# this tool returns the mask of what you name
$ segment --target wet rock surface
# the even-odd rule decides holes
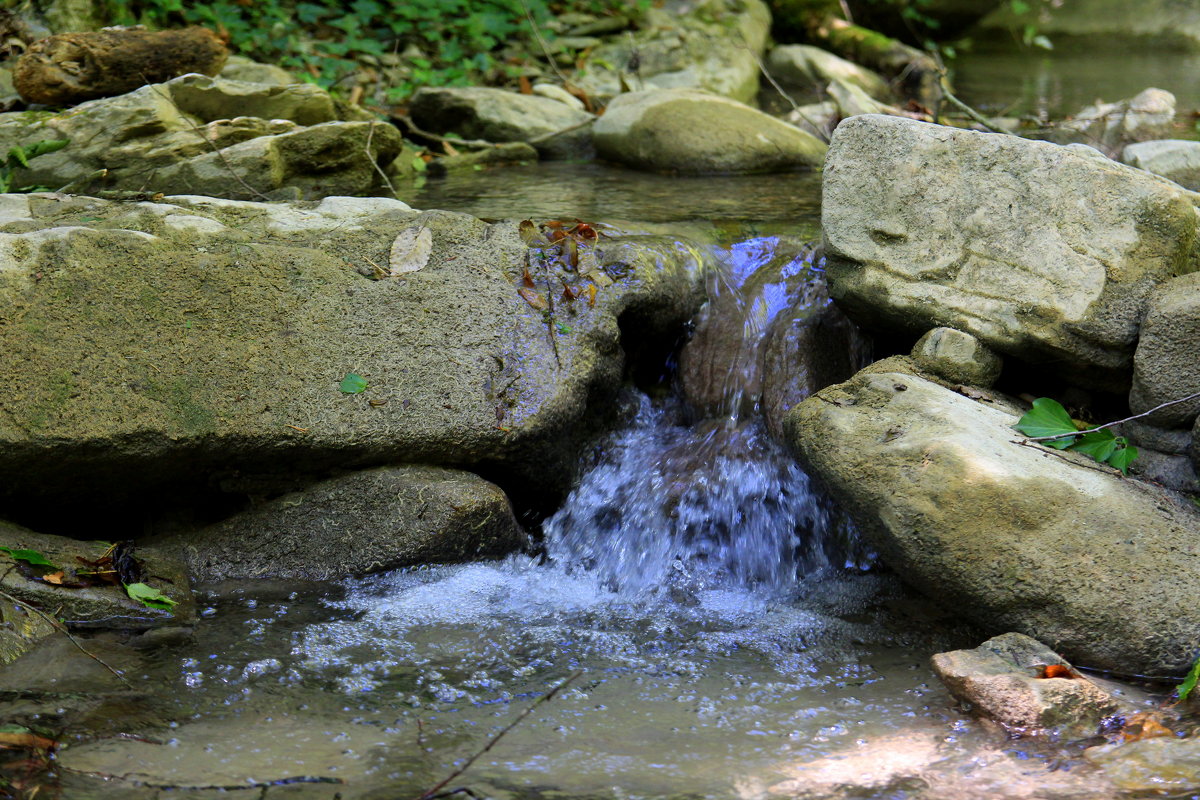
[[[611,102],[606,112],[592,128],[598,156],[636,168],[658,171],[698,174],[709,173],[752,173],[816,168],[820,166],[826,150],[825,144],[810,134],[736,101],[692,89],[670,89],[623,94]]]
[[[234,578],[272,578],[326,580],[422,563],[446,563],[500,555],[519,548],[523,537],[502,489],[467,472],[428,467],[383,467],[331,479],[263,503],[203,530],[157,541],[156,546],[178,554],[196,580],[212,581]]]
[[[1107,779],[1125,791],[1142,792],[1193,791],[1200,787],[1200,739],[1190,738],[1160,737],[1131,742],[1098,746],[1084,751],[1087,760],[1101,767]]]
[[[1200,571],[1200,512],[1190,503],[1157,487],[1124,477],[1082,456],[1021,443],[1014,415],[909,374],[867,371],[800,404],[784,420],[790,445],[813,475],[824,482],[889,564],[910,583],[989,629],[1015,630],[1044,642],[1082,666],[1156,674],[1187,669],[1194,657],[1200,626],[1190,600]]]
[[[1105,691],[1072,668],[1066,660],[1040,642],[1018,633],[1009,633],[990,639],[974,649],[935,654],[931,659],[934,671],[959,702],[1021,734],[1046,734],[1066,738],[1085,738],[1096,735],[1106,718],[1118,711],[1118,703]]]
[[[918,333],[942,325],[973,334],[992,349],[1034,364],[1052,364],[1071,379],[1119,392],[1127,383],[1138,327],[1153,288],[1196,267],[1196,215],[1189,192],[1140,171],[1049,144],[961,130],[872,114],[850,119],[838,126],[826,163],[822,216],[831,296],[859,323],[877,328]]]

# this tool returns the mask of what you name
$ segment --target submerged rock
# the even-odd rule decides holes
[[[446,563],[504,554],[519,547],[523,537],[502,489],[470,473],[433,467],[385,467],[352,473],[270,500],[203,530],[158,541],[156,545],[179,553],[195,579],[210,581],[234,578],[270,578],[327,580],[422,563]]]
[[[58,188],[79,180],[87,183],[74,188],[198,194],[249,199],[287,187],[296,187],[303,196],[317,197],[332,194],[365,194],[379,191],[385,184],[378,165],[389,166],[403,150],[403,138],[390,123],[340,120],[332,97],[311,83],[276,86],[188,74],[162,84],[148,85],[124,95],[90,101],[62,112],[13,112],[0,115],[0,149],[47,139],[69,139],[71,144],[54,153],[40,156],[15,175],[20,184]]]
[[[1073,669],[1069,663],[1040,642],[1018,633],[1008,633],[990,639],[973,650],[959,650],[935,654],[931,660],[934,671],[956,699],[1017,733],[1028,734],[1048,734],[1065,738],[1084,738],[1096,735],[1103,721],[1119,709],[1114,698]]]
[[[825,144],[808,133],[736,101],[692,89],[674,89],[637,92],[622,95],[612,101],[606,112],[594,126],[593,134],[597,152],[601,157],[637,168],[665,172],[692,173],[751,173],[816,168],[820,166],[826,150]]]
[[[1200,189],[1200,142],[1185,140],[1153,140],[1127,145],[1121,153],[1121,162],[1153,173],[1173,181],[1193,191]]]
[[[855,320],[868,326],[917,334],[942,325],[971,333],[992,349],[1032,363],[1049,365],[1075,379],[1112,391],[1126,388],[1139,325],[1153,287],[1197,267],[1197,219],[1190,192],[1133,168],[1046,143],[960,130],[888,116],[869,115],[846,120],[835,131],[824,174],[822,218],[830,293]]]
[[[1192,738],[1159,737],[1124,743],[1103,745],[1087,749],[1084,753],[1085,758],[1102,769],[1106,778],[1121,789],[1130,792],[1188,792],[1200,788],[1200,739]]]
[[[577,445],[607,415],[624,366],[621,336],[674,335],[701,304],[705,254],[697,247],[674,237],[607,235],[581,248],[580,272],[567,269],[552,246],[531,253],[514,222],[490,224],[460,213],[415,211],[391,199],[330,197],[320,203],[272,204],[173,196],[160,203],[114,203],[91,198],[42,195],[0,204],[8,233],[0,232],[0,346],[6,354],[0,395],[0,502],[55,511],[64,497],[79,509],[87,496],[105,508],[176,485],[205,485],[231,474],[325,474],[328,470],[403,463],[450,464],[502,476],[507,490],[547,500],[570,484]],[[392,248],[401,234],[429,242],[423,258]],[[582,289],[597,285],[594,301],[561,299],[563,280]],[[365,390],[346,392],[339,386],[349,372],[363,377]],[[372,280],[391,269],[395,257],[404,277]],[[547,317],[546,283],[554,293],[554,316]],[[531,290],[521,280],[527,267],[537,283]]]
[[[1023,443],[1012,427],[1018,417],[910,374],[864,371],[848,382],[825,390],[798,405],[785,420],[788,442],[814,475],[829,487],[887,563],[908,582],[987,628],[1017,631],[1047,643],[1080,665],[1130,673],[1163,674],[1187,670],[1200,644],[1200,614],[1191,599],[1200,587],[1200,509],[1162,489],[1126,477],[1083,456]]]

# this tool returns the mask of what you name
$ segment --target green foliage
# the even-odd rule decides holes
[[[4,162],[0,164],[0,193],[40,191],[46,187],[33,186],[17,187],[13,185],[13,171],[19,168],[29,168],[29,161],[33,158],[60,150],[70,142],[66,139],[57,140],[42,140],[25,147],[18,145],[10,149]]]
[[[1198,658],[1191,668],[1184,680],[1177,687],[1176,691],[1179,702],[1186,701],[1200,680],[1200,658]]]
[[[368,385],[367,381],[361,376],[352,372],[346,374],[339,386],[340,391],[347,394],[356,394],[365,391]]]
[[[3,546],[0,546],[0,551],[4,552],[17,561],[23,561],[32,566],[38,566],[47,567],[52,569],[57,568],[45,555],[38,551],[29,549],[15,549]]]
[[[178,602],[171,599],[158,590],[144,583],[125,584],[125,589],[129,597],[148,607],[163,610],[170,611]]]
[[[1021,418],[1014,427],[1031,438],[1056,437],[1041,443],[1059,449],[1076,451],[1090,456],[1099,462],[1108,464],[1127,474],[1129,465],[1137,458],[1138,448],[1129,445],[1125,438],[1115,436],[1109,428],[1083,433],[1060,403],[1049,398],[1039,398],[1033,402],[1033,408]]]
[[[143,24],[159,28],[188,24],[203,25],[226,35],[234,52],[290,69],[302,78],[330,88],[356,71],[361,64],[380,65],[396,60],[404,64],[406,77],[388,88],[389,101],[402,101],[419,87],[469,85],[515,77],[520,71],[507,47],[514,44],[519,51],[532,52],[536,46],[521,0],[263,0],[215,0],[205,3],[185,3],[180,0],[106,0],[106,17],[115,24]],[[644,4],[617,0],[569,0],[553,5],[598,14],[630,11]],[[545,24],[553,15],[548,0],[524,0],[544,39],[554,41]]]

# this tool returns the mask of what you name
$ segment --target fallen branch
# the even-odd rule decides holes
[[[69,631],[65,625],[55,618],[40,609],[5,592],[0,591],[0,597],[35,613],[43,618],[54,628],[68,638],[73,645],[90,658],[97,662],[112,674],[128,688],[133,689],[133,685],[118,671],[98,656],[85,648],[79,642]]]
[[[394,186],[384,170],[380,167],[370,149],[375,125],[377,124],[377,120],[372,119],[364,147],[366,156],[380,176],[391,193],[392,197],[396,197],[396,190]]]
[[[457,789],[448,792],[440,793],[445,787],[471,767],[475,761],[492,749],[502,738],[538,708],[555,697],[559,692],[582,675],[583,670],[577,670],[543,696],[539,698],[518,715],[516,719],[500,731],[480,750],[467,759],[464,764],[435,786],[418,796],[415,800],[432,800],[437,797],[443,797],[458,793],[470,793],[465,790]]]
[[[537,26],[526,0],[519,0],[534,37],[542,50],[548,62],[564,86],[568,85],[569,81],[558,66],[548,46],[537,27]]]
[[[428,132],[420,128],[409,116],[404,114],[394,113],[392,117],[403,123],[410,133],[419,137],[442,143],[449,143],[456,147],[462,147],[470,149],[488,149],[495,148],[498,144],[485,140],[467,140],[448,137]]]
[[[1200,398],[1200,391],[1185,397],[1163,403],[1147,411],[1132,416],[1080,431],[1040,437],[1029,437],[1027,441],[1036,442],[1049,441],[1088,434],[1096,432],[1148,416],[1158,411],[1168,407]]]
[[[525,141],[526,144],[532,145],[536,145],[553,138],[573,131],[592,124],[597,120],[597,117],[593,117],[571,125],[565,128],[534,137]]]

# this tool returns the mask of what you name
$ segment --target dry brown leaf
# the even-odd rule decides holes
[[[58,585],[62,585],[65,577],[64,571],[60,570],[59,571],[47,574],[42,576],[42,580],[48,583]]]
[[[532,95],[533,91],[531,82],[527,76],[523,75],[519,77],[519,90],[521,94],[528,95]]]
[[[428,264],[432,251],[432,234],[428,226],[412,226],[401,231],[392,244],[390,255],[388,277],[395,277],[422,269]]]
[[[548,309],[548,305],[545,299],[535,291],[528,288],[522,287],[517,290],[520,295],[530,306],[539,311]]]
[[[525,287],[530,289],[535,288],[536,285],[534,280],[527,267],[523,273],[522,282]]]
[[[594,308],[597,292],[597,286],[593,283],[586,288],[584,292],[587,296],[589,308]]]
[[[57,741],[39,736],[30,732],[17,733],[9,732],[0,733],[0,747],[11,748],[45,750],[53,750],[57,745]]]
[[[1127,718],[1121,732],[1122,741],[1127,742],[1153,738],[1170,737],[1175,735],[1173,731],[1162,723],[1158,714],[1151,712],[1139,712]]]

